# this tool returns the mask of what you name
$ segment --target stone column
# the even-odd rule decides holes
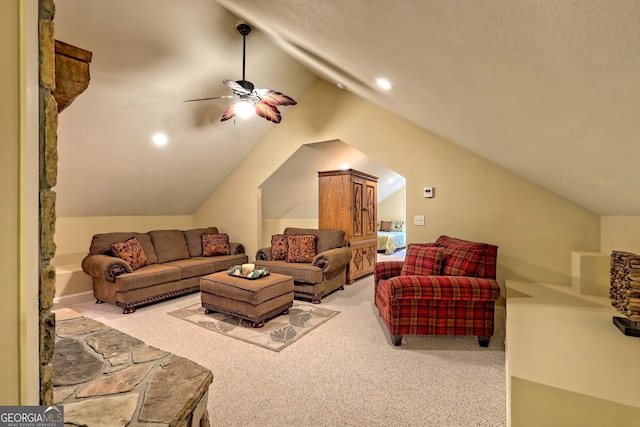
[[[55,293],[55,269],[51,262],[56,250],[54,239],[56,215],[55,211],[56,193],[50,189],[55,186],[57,178],[57,131],[58,117],[57,104],[52,94],[55,87],[55,60],[53,19],[55,12],[54,0],[39,0],[39,23],[40,45],[39,84],[40,126],[39,137],[40,171],[39,183],[40,187],[40,268],[39,295],[40,315],[39,319],[40,353],[40,405],[51,405],[53,401],[53,359],[55,339],[55,317],[51,310]]]

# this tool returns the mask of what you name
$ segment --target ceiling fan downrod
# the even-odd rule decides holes
[[[236,28],[243,37],[243,45],[242,68],[242,80],[236,82],[250,92],[254,90],[254,85],[250,82],[245,79],[246,52],[246,37],[252,30],[251,26],[244,22],[240,22],[236,24]]]

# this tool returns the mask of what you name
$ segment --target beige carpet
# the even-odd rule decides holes
[[[166,314],[199,302],[199,293],[138,309],[134,314],[123,315],[121,309],[107,304],[96,305],[93,301],[74,305],[73,309],[85,316],[95,319],[159,348],[190,359],[212,370],[214,379],[209,391],[209,412],[212,426],[352,426],[356,427],[399,426],[506,426],[506,392],[503,311],[497,312],[496,330],[488,348],[481,348],[474,337],[448,337],[406,336],[401,346],[393,347],[373,303],[373,277],[368,276],[326,297],[318,307],[340,311],[338,315],[281,352],[276,352],[210,331]]]
[[[280,351],[298,340],[311,331],[337,315],[339,312],[322,308],[321,305],[313,306],[304,304],[294,301],[294,305],[289,310],[289,314],[277,316],[267,321],[262,328],[253,328],[249,322],[240,318],[219,313],[206,314],[200,303],[195,304],[167,313],[170,315],[202,327],[208,330],[266,348],[273,351]]]

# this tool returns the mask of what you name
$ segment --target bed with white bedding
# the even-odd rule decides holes
[[[393,254],[396,250],[402,249],[406,247],[406,233],[402,231],[389,231],[391,232],[383,231],[377,231],[377,252],[383,252],[388,255]]]
[[[388,255],[392,254],[396,251],[406,247],[406,237],[405,220],[396,220],[388,221],[383,220],[378,221],[377,232],[377,252],[383,252]]]

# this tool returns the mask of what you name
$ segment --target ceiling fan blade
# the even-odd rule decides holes
[[[296,101],[290,97],[280,92],[264,88],[266,89],[256,89],[255,91],[262,101],[270,105],[275,106],[280,106],[297,105]]]
[[[225,99],[232,98],[236,98],[236,96],[234,95],[223,95],[225,96],[209,97],[205,98],[193,99],[182,101],[185,102],[205,101],[208,100]]]
[[[260,101],[255,104],[255,110],[256,114],[263,118],[276,124],[281,122],[281,115],[279,111],[275,106],[268,103],[264,101]]]
[[[232,118],[236,115],[235,108],[235,103],[230,103],[226,108],[222,116],[220,121],[222,122],[228,120]]]
[[[251,91],[242,86],[237,82],[232,80],[223,80],[222,83],[232,89],[233,93],[237,95],[248,95],[252,92]]]

